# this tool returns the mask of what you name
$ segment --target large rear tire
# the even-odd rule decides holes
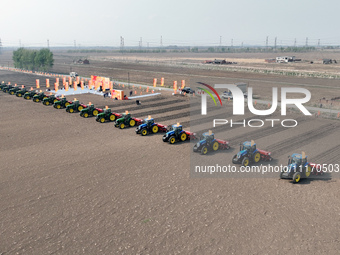
[[[158,126],[156,125],[152,127],[152,131],[153,133],[157,133],[159,130]]]
[[[183,132],[180,137],[181,141],[186,141],[187,139],[187,134]]]
[[[308,178],[311,174],[312,169],[310,165],[307,165],[305,175],[306,178]]]
[[[131,127],[135,126],[136,122],[135,120],[131,119],[129,123],[129,124]]]
[[[219,148],[219,144],[216,140],[213,144],[212,149],[213,147],[213,151],[217,151]]]
[[[80,112],[83,108],[84,107],[80,105],[79,107],[78,105],[78,111]]]
[[[253,160],[256,164],[257,163],[259,162],[261,158],[261,154],[258,152],[256,152],[253,156]]]
[[[83,115],[84,118],[88,118],[89,116],[89,115],[86,111]]]
[[[97,116],[99,114],[98,110],[93,110],[93,111],[92,115],[95,116]]]
[[[114,114],[111,114],[109,118],[111,122],[115,121],[116,117]]]

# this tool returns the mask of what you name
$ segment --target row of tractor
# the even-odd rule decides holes
[[[209,152],[214,152],[220,150],[229,150],[230,146],[228,141],[217,139],[212,131],[206,132],[199,136],[195,133],[189,131],[185,131],[180,123],[168,126],[157,123],[151,116],[145,119],[134,118],[128,111],[122,114],[112,112],[107,105],[105,109],[97,108],[92,104],[82,104],[76,98],[72,101],[68,101],[65,97],[58,97],[52,94],[48,95],[41,91],[26,90],[25,86],[19,87],[1,83],[0,88],[3,92],[22,97],[27,100],[32,99],[33,102],[42,102],[45,106],[52,105],[57,109],[66,109],[66,112],[71,113],[79,112],[81,117],[87,118],[92,117],[96,117],[96,121],[101,123],[108,122],[115,122],[114,126],[121,129],[137,126],[135,133],[144,136],[150,134],[165,133],[162,138],[163,142],[167,142],[171,144],[178,142],[184,142],[190,140],[199,140],[194,146],[192,151],[205,155]],[[290,157],[287,165],[280,174],[280,179],[291,179],[297,183],[303,178],[307,178],[312,174],[322,174],[319,165],[307,162],[307,156],[303,153],[301,154],[294,153]],[[267,151],[258,149],[254,140],[244,142],[240,144],[239,152],[233,156],[232,161],[235,164],[240,164],[244,167],[250,166],[253,163],[258,163],[261,161],[272,161],[271,153]]]

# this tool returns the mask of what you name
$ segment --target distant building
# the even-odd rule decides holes
[[[276,57],[276,63],[285,63],[292,62],[296,61],[295,56],[282,56],[280,57]]]

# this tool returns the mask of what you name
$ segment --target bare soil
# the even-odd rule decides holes
[[[230,140],[232,149],[211,154],[206,157],[192,153],[193,144],[188,142],[171,145],[161,141],[162,133],[144,137],[135,134],[135,128],[120,130],[115,128],[112,123],[97,123],[94,118],[84,119],[76,113],[72,114],[0,92],[0,163],[0,205],[1,217],[0,254],[249,254],[337,254],[339,249],[340,209],[339,182],[335,173],[327,178],[303,180],[300,184],[293,184],[288,180],[280,180],[277,175],[265,178],[193,178],[190,173],[190,155],[194,163],[205,163],[215,158],[230,165],[232,156],[238,151],[238,143],[248,139],[254,139],[260,148],[272,151],[275,165],[286,164],[288,154],[304,150],[313,162],[339,164],[339,121],[313,117],[306,117],[291,111],[287,117],[298,119],[298,128],[288,129],[280,127],[258,129],[217,127],[213,128],[216,138]],[[57,55],[54,72],[67,73],[70,66],[82,76],[94,74],[121,79],[129,72],[130,82],[151,83],[154,77],[165,77],[167,81],[185,79],[192,87],[198,81],[212,83],[248,81],[263,98],[269,98],[271,86],[303,86],[311,91],[314,101],[340,93],[338,80],[289,77],[270,75],[190,69],[162,66],[156,67],[144,64],[93,60],[89,66],[77,66],[67,62],[73,57]],[[75,96],[82,102],[86,103],[90,101],[99,107],[110,106],[113,111],[122,112],[129,110],[133,116],[144,118],[151,114],[157,122],[168,125],[179,121],[188,129],[200,132],[211,128],[211,123],[200,122],[198,116],[190,116],[190,104],[194,104],[197,99],[162,93],[163,95],[142,99],[142,106],[137,106],[134,101],[113,101],[107,98],[87,94]],[[38,76],[7,71],[0,71],[0,80],[33,86]],[[209,105],[213,117],[220,116],[223,109],[216,109]],[[223,114],[224,118],[232,118],[231,114]],[[247,111],[245,118],[254,118]],[[273,118],[282,117],[274,113]]]

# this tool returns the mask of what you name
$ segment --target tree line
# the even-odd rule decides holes
[[[12,58],[14,62],[14,67],[19,68],[36,71],[34,70],[43,71],[48,71],[52,67],[54,63],[53,54],[49,49],[45,48],[42,49],[38,51],[39,50],[30,50],[22,47],[17,50],[13,52],[13,56]]]

